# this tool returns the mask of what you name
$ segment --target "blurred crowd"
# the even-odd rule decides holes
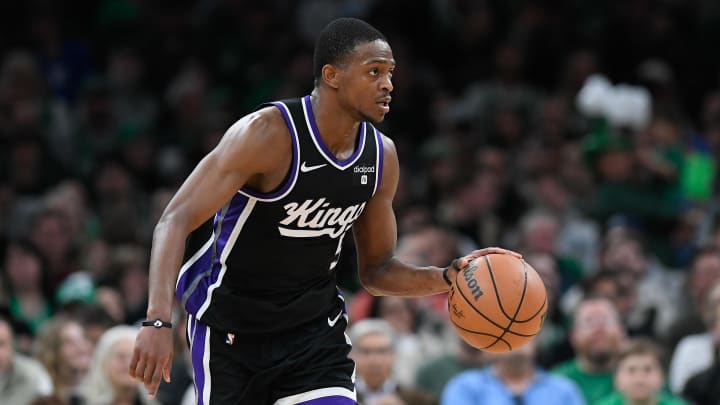
[[[485,404],[714,404],[720,402],[720,231],[717,166],[720,148],[720,3],[713,0],[631,0],[598,2],[577,0],[307,0],[91,1],[30,0],[0,3],[0,273],[0,404],[192,404],[193,397],[181,309],[175,310],[176,351],[171,384],[163,384],[157,398],[151,401],[126,373],[138,322],[146,316],[149,251],[153,227],[176,188],[203,155],[213,148],[228,126],[262,102],[305,95],[312,91],[312,49],[319,30],[335,16],[352,16],[367,20],[387,35],[397,61],[391,112],[380,128],[397,143],[402,175],[395,203],[399,232],[397,255],[409,263],[442,266],[477,247],[500,246],[519,251],[540,274],[548,290],[549,313],[542,331],[532,344],[505,355],[480,352],[462,343],[449,325],[445,296],[411,299],[368,296],[356,278],[352,244],[347,244],[337,277],[348,298],[359,397],[362,405]],[[638,125],[622,125],[605,114],[589,114],[578,107],[578,93],[592,74],[647,90],[650,115]]]

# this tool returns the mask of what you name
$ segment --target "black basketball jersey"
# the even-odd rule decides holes
[[[287,330],[342,308],[342,298],[336,286],[334,269],[339,259],[343,238],[350,237],[351,227],[380,185],[383,161],[382,135],[369,123],[360,123],[354,154],[345,160],[338,160],[329,150],[320,136],[312,110],[310,96],[300,99],[264,104],[261,108],[272,105],[281,111],[292,138],[292,162],[283,183],[272,193],[263,193],[244,187],[213,217],[212,230],[201,236],[205,243],[196,251],[190,251],[178,277],[176,288],[177,297],[187,311],[208,325],[231,333],[251,335]],[[201,227],[190,238],[198,238]]]

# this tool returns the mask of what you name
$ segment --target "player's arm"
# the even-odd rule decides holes
[[[161,319],[170,322],[176,281],[182,262],[186,240],[189,234],[208,219],[232,198],[242,186],[249,182],[261,184],[263,175],[272,171],[277,162],[288,161],[282,156],[289,156],[289,138],[279,111],[273,107],[246,116],[230,127],[219,143],[197,166],[181,186],[169,203],[154,230],[149,273],[149,301],[147,313],[148,319]],[[130,369],[131,376],[144,382],[151,396],[155,395],[163,372],[167,381],[172,357],[171,330],[166,328],[144,327],[138,336]],[[283,144],[283,139],[287,142],[288,148],[277,147]]]
[[[401,261],[394,256],[397,239],[397,226],[392,204],[399,181],[399,165],[397,153],[393,142],[388,138],[383,136],[384,158],[382,181],[379,189],[366,206],[362,214],[353,226],[358,256],[360,282],[372,295],[423,296],[445,292],[450,288],[443,276],[444,268],[431,266],[421,267],[408,264]],[[452,279],[458,270],[466,266],[469,261],[477,257],[493,253],[501,253],[518,254],[499,248],[486,248],[475,251],[468,255],[453,262],[448,268],[448,278]]]
[[[353,229],[357,249],[360,281],[372,295],[387,295],[420,296],[444,292],[448,290],[448,286],[443,280],[441,267],[417,267],[402,262],[393,256],[397,240],[397,226],[392,204],[399,180],[399,165],[396,148],[390,139],[384,138],[384,159],[381,186],[367,204],[362,214],[353,225]]]

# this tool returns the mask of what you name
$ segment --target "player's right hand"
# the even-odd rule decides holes
[[[164,378],[166,382],[170,383],[170,372],[173,356],[173,352],[172,329],[168,328],[143,327],[138,334],[135,343],[132,360],[130,361],[129,373],[131,377],[143,383],[148,392],[151,399],[155,398],[162,378]]]
[[[474,260],[480,257],[492,254],[505,254],[514,256],[521,259],[522,255],[514,251],[497,247],[487,247],[489,248],[478,249],[465,256],[455,259],[448,268],[448,273],[447,275],[450,280],[455,280],[456,275],[466,267]]]

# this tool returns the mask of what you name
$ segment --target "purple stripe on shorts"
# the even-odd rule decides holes
[[[209,332],[209,328],[204,324],[196,321],[195,335],[192,342],[191,353],[192,365],[194,376],[194,381],[197,397],[197,405],[208,405],[203,403],[203,391],[206,383],[206,379],[204,367],[204,355],[210,356],[210,353],[205,353],[205,343],[206,337]]]
[[[328,396],[298,403],[295,405],[358,405],[358,403],[350,398],[342,396]]]

